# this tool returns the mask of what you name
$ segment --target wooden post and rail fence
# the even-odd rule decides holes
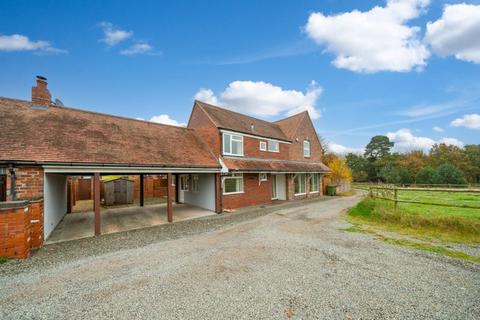
[[[406,203],[424,205],[441,206],[446,207],[461,208],[480,209],[480,188],[474,188],[470,187],[468,188],[452,187],[454,188],[438,187],[433,188],[425,187],[406,187],[391,185],[370,185],[368,189],[368,193],[370,197],[394,202],[394,208],[397,209],[399,203]],[[399,192],[403,191],[427,192],[452,193],[463,193],[478,194],[478,202],[473,204],[457,203],[451,203],[431,202],[421,201],[410,199],[399,199]]]

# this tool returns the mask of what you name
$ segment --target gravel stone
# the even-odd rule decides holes
[[[266,207],[241,210],[237,212],[122,233],[46,246],[38,251],[30,260],[9,262],[0,266],[0,319],[50,319],[55,318],[120,319],[143,318],[169,319],[286,319],[289,314],[292,319],[480,319],[480,265],[425,252],[389,245],[368,234],[344,232],[339,229],[350,226],[343,217],[344,210],[357,202],[361,196],[302,201]]]

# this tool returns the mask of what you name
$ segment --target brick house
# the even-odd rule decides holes
[[[329,171],[322,161],[321,146],[310,118],[306,112],[275,122],[267,122],[195,100],[188,127],[178,127],[70,108],[52,102],[45,77],[37,77],[37,84],[32,89],[32,100],[28,101],[0,97],[0,256],[22,258],[28,256],[31,248],[39,248],[66,215],[69,177],[90,176],[92,180],[94,207],[93,214],[95,235],[101,234],[100,191],[101,175],[134,175],[139,181],[140,207],[145,196],[145,176],[160,175],[166,180],[166,213],[169,222],[173,222],[173,202],[176,201],[220,213],[224,210],[269,203],[275,200],[289,200],[322,195],[321,176]]]
[[[188,127],[194,129],[197,133],[209,146],[222,165],[222,208],[227,209],[233,209],[253,205],[269,203],[275,200],[291,200],[322,195],[322,175],[330,171],[322,162],[321,145],[308,112],[303,112],[275,122],[268,122],[195,100]]]

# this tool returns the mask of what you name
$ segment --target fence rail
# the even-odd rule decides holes
[[[398,203],[406,203],[423,205],[427,205],[458,208],[480,209],[480,188],[441,188],[413,188],[393,186],[385,186],[373,185],[369,187],[369,196],[373,198],[381,199],[391,201],[393,201],[395,209],[399,208],[398,207]],[[434,202],[420,201],[409,199],[399,199],[399,191],[413,191],[421,193],[424,192],[436,192],[459,193],[479,194],[479,198],[478,205],[474,205],[458,203],[448,203]]]

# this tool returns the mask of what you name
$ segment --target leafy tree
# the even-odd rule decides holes
[[[325,156],[327,166],[331,169],[330,179],[335,183],[339,183],[346,180],[350,182],[352,181],[352,173],[345,160],[333,154],[329,154]]]
[[[437,179],[437,174],[436,170],[429,166],[427,166],[423,168],[416,174],[415,178],[415,182],[418,184],[432,184],[436,183]]]
[[[475,183],[480,183],[480,144],[475,145],[466,145],[464,148],[464,153],[468,160],[468,166],[464,172],[470,182]]]
[[[373,162],[386,156],[390,154],[390,150],[394,145],[394,143],[390,141],[388,137],[383,135],[378,135],[371,138],[370,142],[366,146],[364,155],[369,161]]]
[[[388,164],[382,168],[379,172],[379,177],[381,177],[384,182],[391,184],[410,184],[414,181],[411,175],[407,169],[395,166],[392,164]]]
[[[462,171],[453,165],[448,163],[446,163],[441,165],[437,168],[436,181],[434,181],[438,184],[464,184],[467,182],[466,181],[462,172]]]
[[[430,149],[429,156],[429,162],[432,167],[437,168],[441,165],[446,163],[455,164],[455,166],[465,172],[469,165],[469,160],[465,153],[459,147],[452,145],[447,145],[443,143],[441,144],[436,144]]]
[[[427,162],[428,158],[424,153],[425,152],[418,150],[411,151],[400,155],[396,162],[396,164],[400,167],[407,169],[410,173],[412,177],[416,176],[419,171],[424,168]]]
[[[362,182],[367,181],[368,176],[367,169],[368,165],[368,161],[362,156],[357,154],[352,153],[348,153],[345,158],[346,158],[346,162],[352,172],[353,180],[358,182]]]

